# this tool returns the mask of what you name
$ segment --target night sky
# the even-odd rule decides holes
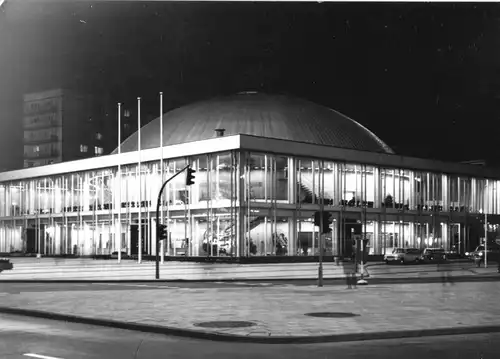
[[[368,127],[399,154],[455,161],[483,158],[498,163],[497,148],[500,144],[497,126],[500,110],[500,9],[497,3],[299,3],[201,2],[100,2],[6,1],[0,14],[0,166],[22,166],[22,94],[59,87],[71,88],[100,95],[114,108],[119,101],[134,107],[137,95],[143,98],[143,111],[159,114],[158,91],[164,91],[164,111],[195,101],[248,90],[292,94],[335,109]]]

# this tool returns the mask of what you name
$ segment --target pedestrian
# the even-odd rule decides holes
[[[455,284],[449,271],[445,270],[444,272],[443,270],[441,276],[442,284],[444,286],[447,284],[453,285]]]
[[[352,272],[352,286],[355,288],[353,289],[357,289],[357,277],[355,272]]]
[[[455,283],[453,277],[450,273],[451,272],[447,272],[447,279],[449,284],[450,282],[450,285],[455,285]]]
[[[352,273],[348,272],[346,274],[346,280],[347,288],[345,289],[352,289],[351,282],[352,284],[351,274]]]

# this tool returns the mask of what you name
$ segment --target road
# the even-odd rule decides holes
[[[488,334],[461,336],[445,336],[429,338],[416,338],[404,340],[385,340],[339,343],[313,344],[248,344],[206,341],[137,332],[23,317],[0,315],[0,355],[2,359],[52,358],[69,359],[105,359],[187,358],[191,359],[232,358],[309,358],[333,359],[352,358],[413,358],[494,359],[498,358],[500,334]]]
[[[163,282],[103,283],[69,283],[65,282],[57,283],[20,283],[0,282],[0,296],[3,294],[18,294],[24,292],[45,292],[68,291],[131,290],[142,290],[168,288],[224,288],[247,287],[284,286],[306,286],[317,285],[317,280],[270,280],[248,281],[243,280],[230,282]],[[438,283],[442,281],[442,276],[427,277],[421,278],[397,278],[396,276],[392,278],[368,278],[369,285],[386,284],[425,283]],[[455,277],[454,282],[493,282],[500,281],[500,276],[499,274],[484,276]],[[323,281],[324,287],[333,286],[346,286],[345,280],[333,279],[329,279]]]

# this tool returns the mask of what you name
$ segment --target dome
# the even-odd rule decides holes
[[[216,137],[215,129],[225,129],[225,136],[241,134],[344,148],[391,154],[395,153],[385,143],[369,130],[360,124],[346,116],[329,108],[302,99],[281,95],[271,95],[252,92],[243,92],[235,95],[198,102],[170,111],[163,116],[163,145],[165,146],[208,139]],[[141,148],[146,149],[159,147],[160,137],[160,117],[141,128]],[[122,143],[121,152],[137,151],[137,131]]]

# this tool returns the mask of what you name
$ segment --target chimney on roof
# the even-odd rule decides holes
[[[223,137],[224,135],[225,129],[215,129],[216,135],[216,137]]]

